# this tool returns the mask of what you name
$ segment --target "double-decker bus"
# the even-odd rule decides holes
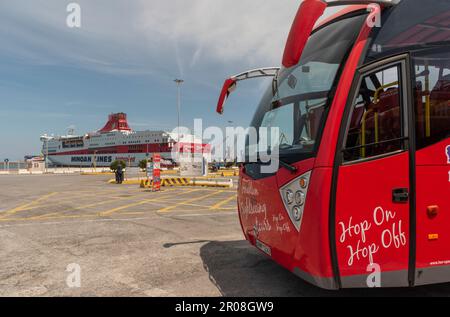
[[[257,147],[258,153],[278,148],[278,168],[269,174],[261,169],[267,162],[246,160],[241,166],[238,200],[239,216],[245,238],[272,259],[308,282],[326,289],[370,287],[403,287],[450,282],[450,0],[337,1],[306,0],[301,3],[287,41],[281,67],[260,68],[231,77],[225,81],[217,108],[218,113],[224,112],[224,102],[241,80],[270,76],[274,79],[262,98],[250,126],[257,129],[278,127],[280,137],[277,143],[267,142],[266,148]]]

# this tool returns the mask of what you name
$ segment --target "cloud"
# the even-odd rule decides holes
[[[29,63],[82,67],[97,71],[129,75],[146,75],[154,73],[166,73],[175,71],[182,76],[187,68],[199,67],[203,64],[214,63],[237,63],[252,66],[279,64],[284,43],[299,2],[290,0],[267,0],[263,1],[247,0],[234,1],[224,0],[143,0],[127,1],[99,0],[95,1],[77,0],[81,7],[82,27],[78,29],[71,29],[66,26],[66,5],[70,2],[57,0],[34,0],[32,4],[25,0],[19,0],[0,4],[0,18],[7,27],[0,31],[0,39],[7,44],[3,52]]]
[[[138,22],[139,28],[143,28],[148,40],[161,41],[175,41],[191,48],[194,53],[203,50],[202,56],[224,62],[232,62],[244,59],[253,63],[279,61],[289,29],[290,24],[296,12],[300,2],[289,0],[268,0],[264,1],[246,0],[236,1],[214,0],[173,0],[169,1],[141,1],[142,9]]]

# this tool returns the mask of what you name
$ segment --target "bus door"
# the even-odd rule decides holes
[[[337,175],[334,213],[335,220],[334,235],[337,264],[341,286],[345,288],[360,287],[373,287],[408,286],[409,250],[410,240],[410,157],[408,139],[410,104],[408,97],[407,61],[406,56],[401,56],[361,69],[358,73],[356,83],[344,117],[345,134],[342,134],[341,145],[337,147],[336,170]],[[374,279],[367,280],[369,276],[382,278]]]
[[[435,283],[441,283],[450,281],[450,159],[450,51],[448,47],[421,51],[412,54],[414,93],[416,112],[416,183],[417,191],[416,195],[417,229],[416,241],[417,245],[416,256],[416,266],[415,285],[421,285]]]

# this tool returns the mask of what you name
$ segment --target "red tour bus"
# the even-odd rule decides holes
[[[326,289],[373,287],[368,281],[371,275],[381,277],[381,287],[401,287],[450,282],[450,0],[339,1],[305,0],[301,4],[288,38],[281,68],[261,68],[226,79],[219,101],[217,111],[222,114],[224,102],[239,81],[256,77],[272,76],[273,80],[256,111],[250,127],[279,127],[279,169],[271,174],[261,173],[262,160],[241,164],[238,209],[242,229],[248,241],[281,265],[308,282]],[[321,18],[328,9],[333,11],[328,19]]]

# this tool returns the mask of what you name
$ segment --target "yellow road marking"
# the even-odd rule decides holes
[[[138,202],[115,208],[105,211],[98,213],[98,215],[103,216],[108,216],[119,211],[132,207],[133,207],[149,203],[150,202],[156,202],[160,201],[161,198],[165,198],[171,195],[167,195],[165,196],[151,199],[143,200]],[[181,193],[179,194],[185,194],[201,190],[199,189],[193,189],[193,190]],[[170,189],[172,190],[166,190],[168,191],[172,191],[176,189]]]
[[[93,196],[101,196],[107,193],[104,192],[94,193],[91,192],[88,196],[88,194],[80,195],[77,193],[63,192],[59,192],[58,194],[63,197],[64,197],[64,195],[70,196],[71,197],[64,198],[59,198],[57,202],[51,203],[46,203],[45,206],[57,206],[61,205],[61,203],[69,202],[73,202],[74,200],[92,197]],[[33,204],[32,206],[29,206],[25,208],[22,208],[21,211],[27,211],[32,210],[43,207],[38,205]],[[113,197],[108,197],[111,198]]]
[[[184,206],[187,206],[199,208],[205,208],[209,206],[199,205],[201,204],[186,203],[182,202],[183,207]]]
[[[53,203],[47,203],[44,205],[34,205],[20,210],[23,211],[29,211],[37,209],[44,207],[56,206],[57,207],[63,205],[61,204],[74,203],[75,201],[88,197],[73,197],[75,198],[59,200]],[[91,203],[94,204],[104,204],[105,202],[106,201],[101,201],[103,202]],[[119,198],[115,198],[114,201],[119,200]],[[113,197],[109,197],[107,198],[111,198]],[[85,207],[87,206],[82,206]]]
[[[127,197],[108,197],[104,199],[109,199],[113,198],[113,200],[105,200],[98,202],[80,206],[72,208],[71,209],[59,212],[60,213],[78,210],[97,206],[124,200],[136,198],[142,196],[146,195],[145,194],[142,194],[138,195],[131,195]],[[74,202],[74,199],[67,199],[63,200],[58,200],[58,202],[54,203],[46,204],[45,203],[45,207],[54,206],[59,206],[62,204],[60,203],[69,202]],[[44,207],[44,206],[40,205],[36,206],[31,206],[20,210],[23,211],[28,211]],[[81,198],[85,198],[84,196]]]
[[[61,213],[48,213],[50,214],[45,214],[37,216],[30,217],[24,218],[22,219],[32,220],[36,220],[45,219],[52,216],[55,216]]]
[[[63,212],[73,211],[80,210],[85,208],[89,208],[98,206],[110,203],[114,203],[118,201],[132,199],[143,196],[142,194],[140,195],[132,195],[128,197],[119,197],[111,201],[112,200],[106,200],[99,202],[89,204],[72,208]],[[110,199],[110,197],[106,198],[104,199]]]
[[[204,188],[198,188],[192,189],[188,187],[177,187],[163,190],[161,194],[167,192],[167,195],[163,195],[155,198],[147,199],[123,206],[100,212],[93,214],[63,215],[63,213],[97,206],[109,203],[113,203],[122,200],[134,199],[140,197],[145,197],[144,191],[138,195],[132,195],[132,192],[125,192],[131,196],[126,197],[114,197],[114,200],[97,202],[62,211],[28,217],[12,218],[9,217],[20,211],[26,211],[60,204],[62,202],[79,199],[86,198],[90,196],[101,196],[111,192],[117,195],[124,192],[119,190],[111,191],[101,191],[97,193],[93,193],[88,191],[83,191],[86,195],[79,195],[83,192],[52,192],[28,203],[24,204],[2,213],[0,212],[0,222],[52,219],[89,218],[101,216],[107,216],[125,209],[136,206],[142,205],[153,202],[157,205],[163,206],[168,205],[168,207],[160,209],[158,212],[162,212],[169,211],[181,206],[191,206],[199,208],[208,208],[208,206],[193,203],[193,202],[217,195],[223,192],[233,192],[226,189],[221,190]],[[175,195],[178,194],[183,195],[198,191],[211,192],[206,195],[194,198],[171,205],[174,201],[172,191],[176,191]],[[63,197],[67,194],[67,198],[60,200],[56,203],[48,202],[42,203],[42,202],[57,194]],[[130,215],[141,215],[146,212],[123,212],[119,214]],[[221,206],[236,196],[232,196],[221,202],[213,206]],[[232,210],[236,208],[220,208]]]
[[[81,206],[67,210],[61,211],[57,213],[56,214],[62,214],[62,213],[74,211],[83,209],[84,208],[95,207],[95,206],[107,203],[110,203],[111,201],[107,201],[105,202],[95,203],[83,206]],[[50,213],[48,214],[40,215],[38,219],[45,218],[53,215],[56,213]],[[127,199],[131,198],[132,199],[142,195],[138,195],[136,196],[135,196],[124,198],[124,200]],[[34,220],[35,218],[36,217],[32,217],[30,218],[26,218],[29,219]],[[112,201],[115,202],[118,200],[116,200]]]
[[[210,207],[211,211],[212,210],[224,209],[221,207],[234,199],[236,199],[237,195],[233,195],[225,199]]]
[[[129,216],[136,215],[143,215],[146,213],[144,212],[122,212],[124,213],[120,213],[120,215],[125,215]]]
[[[69,219],[88,218],[95,218],[99,216],[95,215],[70,215],[72,216],[66,215],[68,216],[51,216],[40,218],[38,219],[34,217],[28,218],[16,218],[0,219],[0,222],[17,222],[22,221],[41,220],[61,219]]]
[[[180,203],[174,204],[176,205],[169,206],[165,208],[159,210],[158,212],[167,212],[176,208],[199,200],[205,199],[209,197],[217,195],[223,192],[222,190],[214,192],[213,192],[203,196],[193,198]]]
[[[17,207],[13,209],[7,211],[2,214],[2,216],[0,216],[0,219],[3,219],[16,213],[20,211],[22,211],[29,207],[39,203],[57,194],[57,192],[52,192],[37,199],[28,203]]]
[[[58,213],[49,213],[34,217],[29,217],[25,219],[28,219],[33,220],[45,218],[55,215],[61,215],[61,214],[74,211],[97,206],[103,204],[116,202],[119,200],[124,200],[131,199],[139,197],[142,197],[142,195],[134,195],[136,196],[131,196],[126,198],[120,197],[122,198],[112,201],[108,201],[90,204],[69,209],[57,212]],[[170,198],[171,200],[170,196],[165,196],[160,198],[156,201],[148,202],[146,203],[150,203],[162,206],[166,206],[166,205],[171,203]],[[173,191],[176,189],[171,189],[167,191]],[[126,213],[121,213],[124,214]]]

